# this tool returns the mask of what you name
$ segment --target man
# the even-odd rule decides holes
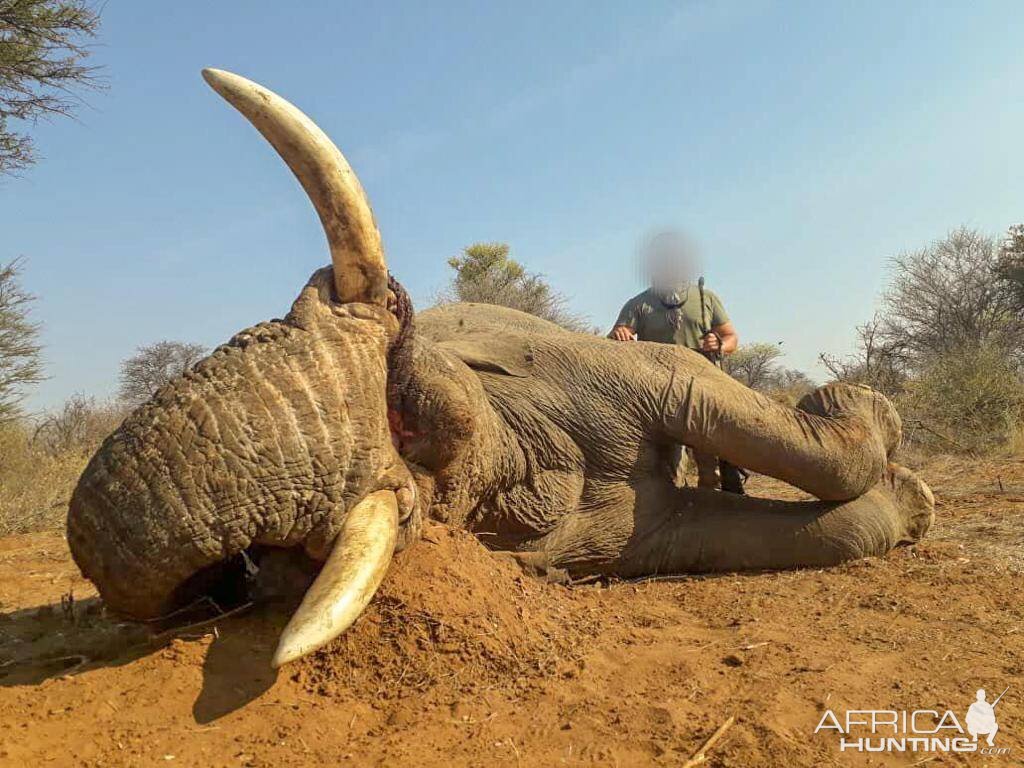
[[[738,336],[718,295],[694,283],[695,261],[686,240],[678,233],[664,232],[653,236],[641,254],[644,271],[649,278],[650,288],[628,300],[622,308],[609,337],[619,341],[638,340],[682,345],[700,352],[713,361],[734,351],[738,343]],[[719,483],[717,457],[694,451],[698,472],[698,487],[718,489]],[[723,490],[742,493],[742,480],[736,467],[724,464],[722,482]],[[677,484],[682,484],[685,470],[685,455],[681,447],[677,447],[671,460]]]

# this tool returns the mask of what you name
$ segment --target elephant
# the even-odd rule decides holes
[[[305,558],[316,574],[282,634],[272,662],[276,668],[328,644],[356,620],[382,582],[394,553],[416,543],[426,518],[463,529],[532,572],[617,577],[832,566],[920,540],[934,520],[932,491],[913,472],[890,461],[901,440],[900,417],[886,397],[864,386],[836,383],[817,388],[793,409],[745,387],[692,350],[667,345],[614,341],[568,330],[514,309],[481,304],[446,304],[415,314],[409,296],[388,270],[379,230],[359,181],[340,151],[304,113],[266,88],[220,69],[202,71],[208,84],[252,123],[290,167],[314,205],[326,234],[332,263],[313,274],[285,316],[242,331],[130,414],[89,460],[68,504],[67,538],[74,560],[113,612],[142,621],[163,615],[240,576],[239,564],[274,554]],[[801,488],[815,499],[783,501],[677,486],[667,468],[666,455],[680,443]]]

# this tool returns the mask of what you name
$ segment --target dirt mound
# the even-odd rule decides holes
[[[545,584],[527,576],[512,561],[488,552],[470,534],[431,524],[420,545],[398,555],[379,594],[354,628],[339,640],[296,665],[291,678],[308,691],[336,699],[396,698],[435,690],[441,681],[455,681],[466,694],[506,681],[526,686],[532,678],[550,676],[574,667],[581,655],[575,643],[577,594],[568,588]]]
[[[952,709],[961,717],[979,687],[998,692],[1012,685],[999,707],[999,744],[1011,755],[970,761],[994,766],[1015,764],[1024,753],[1024,708],[1015,683],[1024,671],[1024,647],[1020,529],[1024,529],[1024,462],[942,463],[923,471],[940,499],[933,535],[915,547],[833,569],[565,587],[533,580],[465,534],[430,525],[423,540],[397,557],[378,596],[358,623],[332,646],[275,674],[268,664],[287,614],[254,608],[211,621],[209,614],[175,616],[175,628],[123,624],[108,616],[72,564],[62,537],[43,533],[0,540],[0,766],[226,766],[399,765],[420,766],[681,765],[730,716],[736,721],[709,754],[708,766],[906,765],[929,759],[929,754],[855,755],[839,752],[835,734],[813,732],[825,709]],[[755,493],[797,493],[757,478]],[[928,765],[956,764],[941,754]]]

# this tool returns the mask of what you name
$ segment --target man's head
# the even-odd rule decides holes
[[[655,291],[667,293],[678,292],[694,281],[699,270],[694,245],[684,234],[677,230],[662,230],[654,233],[647,238],[640,250],[640,268],[644,278]]]

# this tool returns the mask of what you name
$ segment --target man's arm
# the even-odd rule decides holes
[[[707,295],[710,300],[711,319],[710,317],[711,332],[702,337],[702,351],[706,353],[717,354],[722,356],[730,354],[738,347],[738,335],[718,295],[711,291],[707,291]]]

